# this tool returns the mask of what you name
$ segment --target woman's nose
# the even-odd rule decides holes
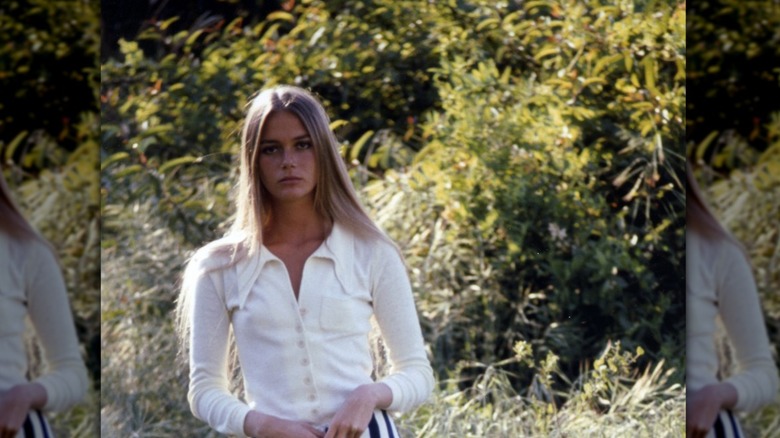
[[[282,154],[282,167],[284,168],[288,168],[295,167],[294,156],[293,151],[283,150]]]

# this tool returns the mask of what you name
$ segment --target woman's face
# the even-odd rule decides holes
[[[269,115],[265,122],[259,146],[259,152],[260,178],[263,185],[270,194],[274,202],[286,203],[306,200],[313,202],[314,191],[318,176],[318,171],[313,142],[303,124],[296,115],[288,111],[278,111]]]

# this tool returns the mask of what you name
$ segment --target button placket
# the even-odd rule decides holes
[[[309,402],[317,404],[318,398],[314,385],[313,374],[311,368],[311,361],[308,350],[306,347],[306,331],[304,328],[304,319],[309,314],[308,310],[305,306],[301,306],[298,310],[299,320],[296,324],[295,329],[299,336],[296,343],[297,347],[303,350],[303,355],[300,361],[300,363],[304,369],[302,373],[302,381],[306,395],[306,398]],[[316,415],[319,412],[317,408],[312,408],[312,413]]]
[[[309,349],[309,344],[307,325],[312,322],[308,320],[315,316],[311,308],[310,297],[308,293],[308,279],[307,275],[311,275],[310,260],[307,260],[304,266],[304,270],[299,291],[298,300],[294,301],[295,311],[297,318],[294,329],[297,336],[295,342],[296,346],[302,353],[300,361],[301,368],[298,381],[301,393],[305,398],[309,405],[309,409],[312,415],[316,416],[320,414],[321,410],[319,394],[314,379],[314,374],[312,368],[312,361]]]

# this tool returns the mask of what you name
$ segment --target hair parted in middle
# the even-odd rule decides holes
[[[288,111],[299,118],[312,140],[319,173],[314,195],[314,208],[321,216],[344,225],[363,236],[389,240],[369,217],[362,207],[349,177],[345,163],[339,153],[339,144],[330,127],[330,120],[323,106],[315,96],[302,88],[286,85],[280,85],[262,90],[250,103],[242,130],[239,177],[236,189],[236,217],[230,232],[244,234],[249,240],[249,253],[253,253],[262,243],[262,229],[272,220],[274,214],[270,194],[260,181],[260,144],[265,124],[271,114],[281,111]]]

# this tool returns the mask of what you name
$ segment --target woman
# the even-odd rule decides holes
[[[4,178],[0,175],[0,438],[19,437],[52,437],[51,431],[40,411],[62,411],[83,398],[87,387],[86,369],[81,358],[75,329],[63,280],[57,260],[50,246],[27,222],[14,204]],[[32,381],[27,378],[28,366],[24,340],[25,320],[29,315],[48,365],[48,372]]]
[[[741,429],[732,411],[753,411],[773,401],[778,387],[778,375],[772,358],[757,291],[747,255],[741,245],[715,218],[707,206],[689,167],[688,170],[686,254],[687,334],[686,382],[688,388],[686,421],[688,437],[743,437]],[[715,344],[716,318],[722,321],[731,344],[734,348],[739,368],[737,373],[722,380],[717,375],[719,367]]]
[[[352,186],[323,106],[309,93],[296,87],[280,86],[263,91],[251,103],[242,132],[240,173],[237,187],[236,218],[229,235],[200,249],[187,266],[178,307],[179,327],[185,347],[189,346],[190,384],[188,397],[193,413],[219,432],[256,437],[399,437],[387,411],[405,411],[427,400],[435,383],[425,350],[406,270],[397,248],[363,211]],[[375,383],[371,377],[373,367],[368,339],[373,314],[388,349],[392,368],[390,375]],[[229,391],[228,338],[231,325],[242,373],[246,402],[240,400]]]

